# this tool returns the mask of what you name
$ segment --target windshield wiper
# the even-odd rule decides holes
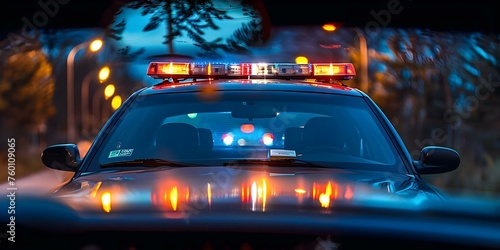
[[[152,158],[150,159],[137,159],[126,161],[114,162],[100,165],[101,168],[117,167],[122,166],[135,166],[154,167],[159,167],[163,166],[174,167],[187,167],[194,166],[190,164],[171,161],[160,159],[156,159]]]
[[[314,163],[302,160],[292,159],[281,159],[277,160],[273,159],[274,160],[264,159],[244,159],[242,160],[236,160],[232,161],[224,162],[223,166],[230,166],[253,165],[262,165],[282,167],[303,167],[326,168],[338,168],[340,167],[332,166],[327,166]]]

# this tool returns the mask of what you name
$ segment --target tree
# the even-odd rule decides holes
[[[154,30],[160,27],[163,23],[166,29],[164,44],[166,44],[168,53],[172,55],[175,54],[174,45],[174,39],[185,35],[193,40],[198,47],[211,54],[217,49],[224,45],[221,44],[222,39],[218,39],[208,42],[204,37],[206,29],[218,30],[220,28],[215,24],[214,19],[220,20],[233,19],[225,13],[226,11],[217,9],[211,0],[138,0],[130,3],[125,7],[136,10],[141,10],[142,16],[149,16],[149,20],[142,30],[146,32]],[[111,38],[120,39],[125,27],[125,21],[121,20],[110,29]]]
[[[250,52],[249,47],[255,46],[259,46],[263,45],[265,40],[267,40],[269,35],[267,31],[264,27],[263,21],[263,17],[259,11],[255,7],[251,1],[247,0],[242,0],[241,3],[242,7],[243,15],[249,17],[250,21],[246,23],[242,23],[241,27],[234,31],[230,37],[226,39],[226,45],[227,45],[224,49],[229,52],[237,53],[242,54],[249,54]]]
[[[29,138],[29,136],[38,132],[41,127],[45,125],[47,119],[55,113],[55,109],[53,105],[54,81],[52,74],[52,67],[45,55],[40,48],[35,50],[30,46],[26,47],[20,46],[17,51],[9,50],[1,50],[0,57],[6,59],[2,61],[0,69],[0,121],[2,121],[2,132],[4,136],[18,136],[19,140]]]
[[[482,108],[466,107],[473,104],[461,105],[462,111],[465,119],[476,124],[474,126],[479,126],[484,130],[497,130],[499,123],[493,123],[499,121],[500,115],[497,108],[500,103],[500,96],[497,90],[500,84],[500,71],[498,66],[500,62],[500,36],[482,33],[475,33],[470,36],[470,49],[468,53],[461,53],[460,55],[464,62],[460,71],[463,72],[464,82],[469,83],[463,87],[466,94],[464,98],[469,102],[474,101]]]
[[[3,105],[0,106],[0,114],[10,122],[12,126],[21,129],[31,129],[41,124],[49,117],[54,114],[55,110],[52,104],[52,100],[54,87],[54,82],[51,75],[52,69],[45,56],[41,51],[28,51],[12,55],[6,63],[0,82],[2,93],[1,100]]]
[[[454,123],[447,119],[446,114],[453,111],[455,101],[461,90],[448,80],[454,75],[462,76],[459,70],[464,61],[452,48],[467,48],[465,40],[462,36],[451,33],[440,33],[428,30],[408,29],[410,30],[394,30],[387,39],[388,54],[374,53],[373,59],[384,64],[387,69],[387,73],[396,79],[396,84],[389,84],[398,95],[392,97],[397,98],[389,101],[399,104],[396,115],[402,122],[398,125],[401,134],[408,142],[410,147],[414,146],[421,147],[420,143],[413,143],[420,138],[429,138],[428,134],[432,133],[432,127],[445,126],[447,140],[439,143],[448,146],[453,146]],[[428,126],[424,128],[424,122]]]

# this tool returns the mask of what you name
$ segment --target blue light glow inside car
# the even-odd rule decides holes
[[[274,135],[263,128],[259,127],[255,127],[254,125],[248,126],[251,124],[243,124],[240,128],[234,129],[230,132],[222,134],[221,139],[222,143],[226,146],[274,146]]]
[[[264,144],[264,145],[268,146],[272,146],[273,145],[274,137],[271,133],[266,133],[262,136],[262,140]]]
[[[232,133],[227,133],[222,136],[222,140],[225,145],[228,146],[232,144],[234,140],[234,135],[233,137]]]

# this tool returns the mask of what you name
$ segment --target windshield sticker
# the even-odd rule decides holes
[[[108,158],[121,157],[127,156],[131,156],[133,152],[134,149],[119,149],[121,150],[116,150],[110,151]]]

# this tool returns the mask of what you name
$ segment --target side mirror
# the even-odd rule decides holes
[[[78,147],[74,144],[57,144],[48,147],[44,150],[41,156],[41,159],[44,165],[50,168],[58,170],[69,171],[76,172],[81,162],[81,160]]]
[[[419,160],[414,162],[417,168],[418,173],[423,174],[432,174],[449,172],[454,170],[458,168],[460,164],[460,157],[458,153],[454,150],[449,148],[436,146],[427,146],[422,149],[420,155]]]

